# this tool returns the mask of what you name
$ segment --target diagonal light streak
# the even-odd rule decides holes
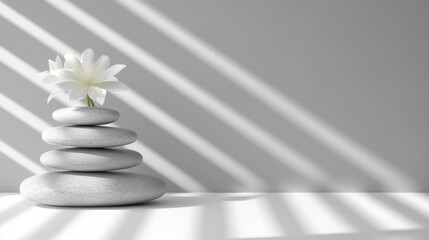
[[[266,185],[265,181],[236,160],[201,136],[200,135],[177,120],[131,89],[124,95],[112,93],[119,99],[141,114],[149,119],[174,136],[195,151],[229,174],[243,184],[249,189],[257,189],[259,190],[266,189]],[[37,29],[36,32],[40,32],[48,38],[44,39],[36,38],[50,48],[57,52],[69,52],[78,55],[78,52],[39,26],[35,24],[11,8],[4,4],[0,6],[0,12],[5,12],[4,17],[19,28],[31,35],[36,31],[28,31],[27,28]],[[144,147],[141,144],[137,143],[134,146]],[[135,104],[128,104],[132,102]]]
[[[22,154],[18,151],[0,139],[0,152],[4,154],[6,156],[13,160],[20,165],[31,172],[35,174],[39,174],[47,172],[47,170],[37,164],[26,156]]]
[[[198,86],[181,74],[167,65],[112,29],[70,2],[66,0],[59,0],[57,1],[47,0],[48,3],[73,20],[133,60],[138,64],[178,91],[198,105],[251,141],[256,145],[279,161],[298,173],[314,181],[321,182],[328,184],[332,183],[328,174],[304,156],[250,120],[245,117],[211,94]]]
[[[286,205],[290,208],[292,216],[296,218],[298,224],[303,227],[303,232],[309,235],[334,234],[339,234],[355,232],[358,230],[331,206],[325,202],[319,197],[319,193],[291,193],[289,194],[282,194],[280,195]]]
[[[50,127],[51,127],[47,122],[40,118],[17,103],[2,93],[0,91],[0,108],[2,108],[16,118],[22,121],[28,125],[30,127],[39,132],[41,132]]]
[[[41,119],[5,95],[0,92],[0,107],[35,130],[40,132],[50,127],[50,125],[42,119]],[[38,164],[19,152],[15,149],[6,143],[0,140],[0,152],[7,156],[14,161],[33,173],[37,174],[46,172],[47,170]]]
[[[13,20],[20,23],[16,26],[22,29],[26,29],[27,32],[35,38],[41,41],[45,40],[54,41],[61,45],[61,49],[65,49],[65,52],[61,52],[61,54],[71,53],[71,47],[65,44],[60,42],[56,37],[48,33],[47,33],[42,29],[30,21],[29,21],[23,16],[18,13],[4,3],[0,1],[0,16],[4,17],[6,19],[15,19]]]
[[[386,163],[386,161],[328,124],[279,91],[274,88],[254,74],[250,72],[231,59],[196,36],[148,4],[143,1],[131,0],[116,0],[116,2],[132,13],[187,50],[202,61],[222,74],[229,80],[254,97],[263,103],[272,110],[296,126],[323,145],[343,158],[350,163],[361,169],[389,188],[406,189],[413,189],[415,185],[410,181],[408,177],[392,166]]]
[[[411,209],[415,212],[423,216],[427,219],[429,219],[429,198],[427,193],[425,193],[419,192],[421,193],[413,192],[415,193],[407,192],[397,192],[393,193],[383,193],[401,203]]]
[[[145,156],[145,164],[146,164],[158,172],[166,178],[170,180],[182,188],[187,191],[207,191],[207,188],[190,176],[185,172],[172,164],[166,159],[139,141],[136,142],[126,147],[139,152],[144,152]],[[0,46],[0,62],[7,66],[32,83],[44,90],[48,92],[51,90],[41,83],[41,81],[37,81],[39,71],[20,59],[16,56]],[[25,163],[25,158],[18,152],[9,150],[7,153],[12,153],[12,156],[16,156],[20,159],[24,159],[20,161]],[[58,99],[66,106],[70,106],[70,103],[63,97]]]
[[[221,206],[226,214],[224,221],[227,239],[287,239],[287,236],[292,238],[292,237],[281,224],[281,223],[277,221],[269,207],[269,203],[266,196],[252,197],[251,198],[238,201],[230,201],[226,200],[222,201]],[[231,196],[240,196],[235,194]]]
[[[35,232],[47,223],[47,221],[57,214],[60,210],[49,209],[41,207],[34,206],[34,204],[29,201],[25,200],[21,202],[26,205],[22,205],[26,208],[21,211],[16,213],[8,219],[3,223],[1,225],[0,232],[0,236],[4,239],[8,238],[13,239],[38,239],[33,235],[31,236],[27,234]],[[20,195],[15,196],[19,199],[23,199]],[[26,228],[22,228],[23,225]]]
[[[175,119],[167,113],[159,108],[149,101],[132,90],[123,93],[112,93],[119,99],[125,103],[131,102],[135,104],[128,105],[131,107],[137,112],[154,122],[175,137],[200,154],[234,178],[248,187],[248,189],[259,190],[267,189],[264,180],[249,170],[243,165],[223,151],[198,134],[194,131]]]
[[[378,200],[370,194],[366,193],[338,193],[334,195],[345,204],[358,215],[364,219],[374,227],[378,230],[385,231],[391,230],[412,229],[417,229],[422,227],[419,223],[405,215],[399,211],[389,206],[384,204]]]

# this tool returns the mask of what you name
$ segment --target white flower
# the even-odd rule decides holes
[[[46,71],[39,74],[43,81],[43,82],[53,87],[57,90],[48,97],[48,102],[60,93],[64,92],[68,93],[69,99],[71,101],[83,99],[89,97],[88,101],[92,100],[101,105],[104,103],[107,91],[119,91],[128,90],[127,86],[120,82],[114,76],[122,70],[126,65],[119,64],[109,67],[110,63],[109,57],[104,55],[94,62],[94,51],[91,49],[87,49],[82,52],[80,59],[72,54],[68,54],[64,55],[65,61],[63,66],[61,59],[58,55],[55,61],[56,62],[49,60],[49,71]]]

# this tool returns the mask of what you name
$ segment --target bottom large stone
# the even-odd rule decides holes
[[[30,177],[26,179],[21,183],[20,188],[21,195],[29,200],[42,204],[60,206],[110,206],[136,204],[156,199],[162,196],[166,190],[166,184],[161,180],[152,176],[142,174],[123,172],[75,172],[63,171],[61,172],[51,172]]]

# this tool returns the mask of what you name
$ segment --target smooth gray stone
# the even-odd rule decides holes
[[[65,149],[61,149],[49,151],[41,155],[40,160],[43,165],[53,168],[75,171],[106,171],[130,168],[136,166],[142,162],[142,155],[136,151],[124,149],[106,149],[102,148],[98,149],[94,148],[67,148]]]
[[[71,172],[66,171],[62,172],[51,172],[30,177],[26,179],[21,183],[20,188],[21,195],[27,199],[42,204],[60,206],[110,206],[136,204],[152,200],[160,197],[166,192],[166,184],[161,180],[152,176],[141,174],[116,171],[117,172]]]
[[[98,107],[70,107],[68,108],[64,108],[54,111],[52,115],[53,119],[61,123],[75,125],[99,125],[111,123],[117,121],[121,115],[115,110],[106,108]]]
[[[120,128],[97,126],[60,126],[47,129],[42,134],[42,139],[47,143],[55,145],[88,148],[99,148],[120,146],[132,143],[137,140],[137,134],[131,130]]]

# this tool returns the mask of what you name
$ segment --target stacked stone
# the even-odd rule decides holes
[[[99,126],[117,121],[120,116],[117,111],[106,108],[77,107],[79,108],[65,108],[57,110],[53,113],[53,119],[68,126],[53,127],[44,131],[42,137],[45,142],[54,145],[66,146],[66,148],[49,151],[41,155],[40,160],[43,165],[65,171],[51,172],[30,177],[21,182],[20,192],[27,199],[43,204],[61,206],[107,206],[136,204],[152,200],[160,197],[165,193],[166,185],[163,181],[155,177],[147,175],[120,171],[113,171],[134,167],[142,162],[142,156],[138,152],[117,147],[129,144],[137,140],[137,134],[131,130],[113,127]]]

